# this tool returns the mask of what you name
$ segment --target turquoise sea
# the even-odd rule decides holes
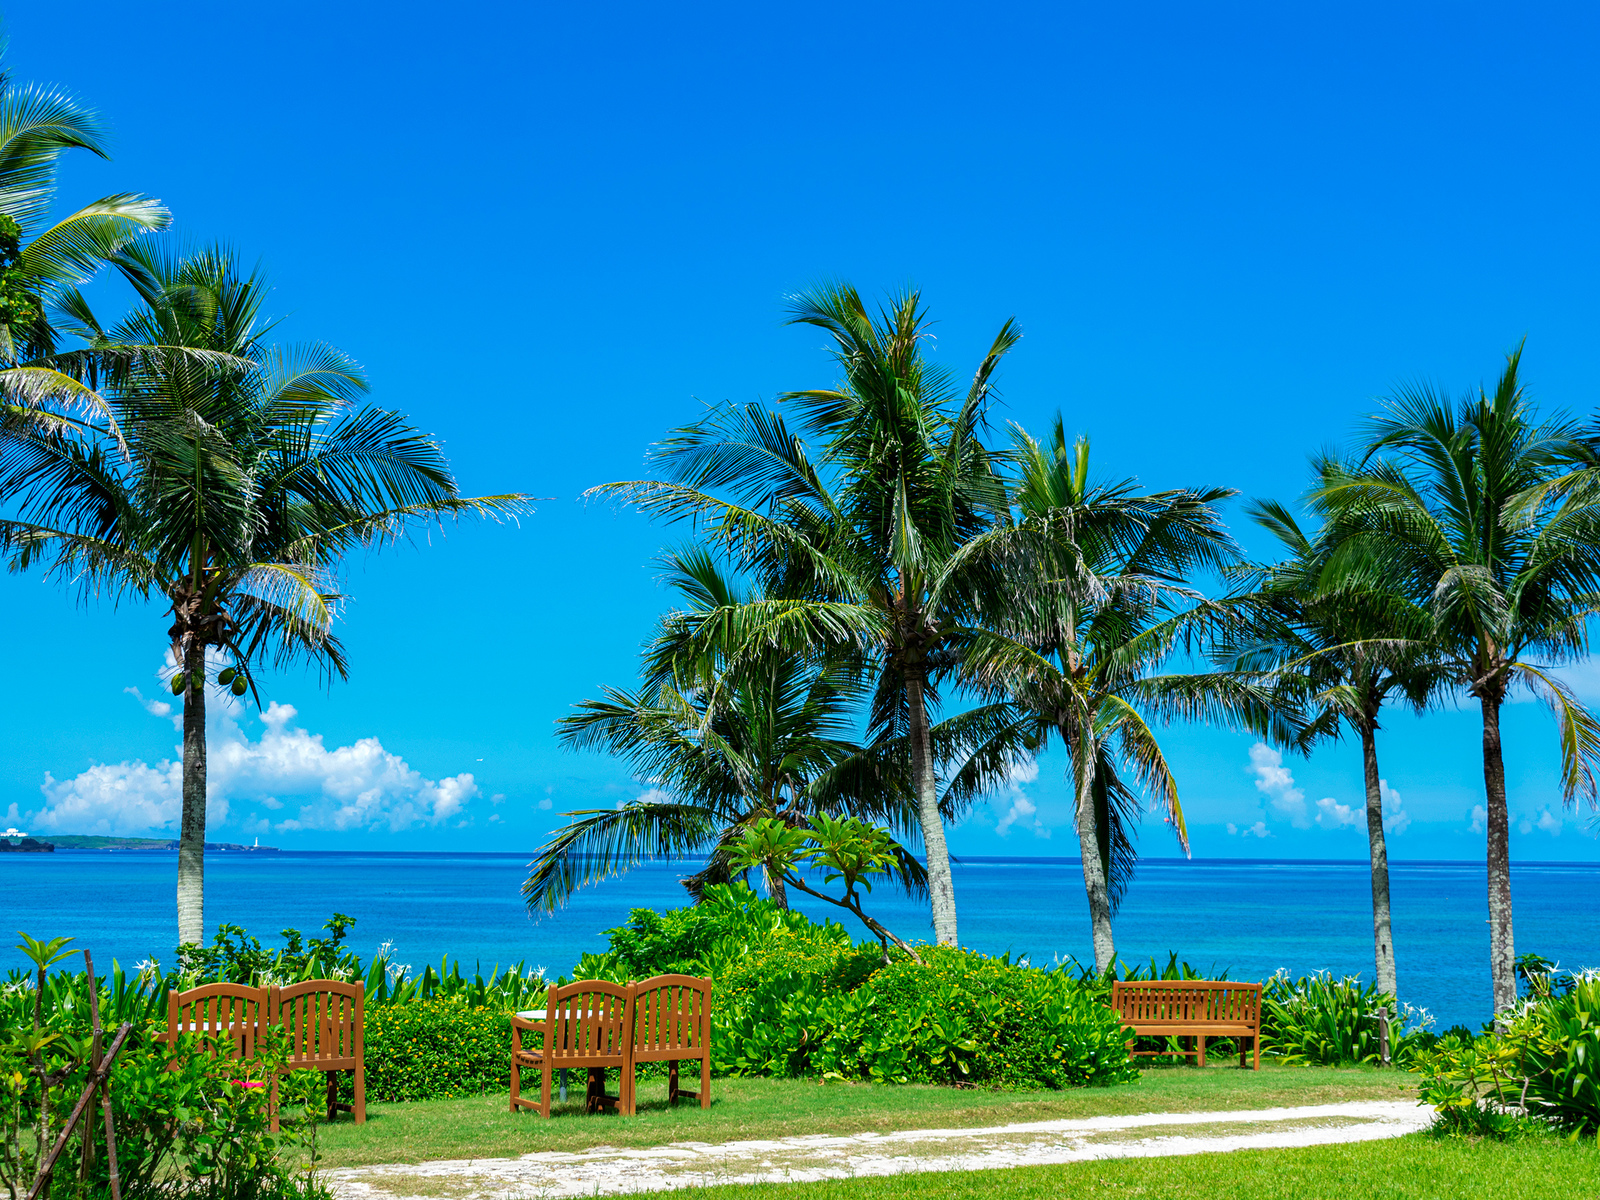
[[[584,890],[557,915],[530,920],[517,894],[530,854],[287,852],[268,854],[214,853],[207,856],[207,922],[239,924],[271,945],[285,926],[313,932],[336,910],[358,918],[349,943],[365,957],[383,942],[392,943],[397,960],[419,968],[447,953],[483,967],[522,960],[553,973],[568,973],[582,952],[604,949],[602,930],[623,923],[632,907],[670,907],[683,903],[683,864],[652,863]],[[1123,958],[1163,960],[1171,950],[1202,968],[1226,969],[1232,978],[1261,979],[1278,969],[1371,974],[1370,891],[1364,861],[1149,860],[1143,861],[1116,923]],[[0,931],[22,930],[36,937],[71,935],[92,949],[98,964],[172,958],[175,854],[167,852],[80,852],[0,856]],[[1394,927],[1402,1000],[1430,1009],[1442,1028],[1458,1022],[1475,1027],[1490,1015],[1483,864],[1416,861],[1392,866]],[[983,952],[1027,955],[1036,964],[1091,955],[1078,859],[970,858],[956,865],[961,942]],[[1600,966],[1600,915],[1591,904],[1600,883],[1600,864],[1527,864],[1512,868],[1518,952],[1536,951],[1566,967]],[[867,910],[905,938],[929,937],[927,908],[880,886]],[[0,935],[0,972],[23,965],[9,938]],[[807,912],[851,917],[807,899]]]

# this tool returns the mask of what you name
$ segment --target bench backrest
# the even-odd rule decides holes
[[[551,987],[547,1006],[545,1053],[552,1059],[612,1059],[624,1063],[632,1052],[633,996],[631,987],[598,980],[582,980],[563,987]]]
[[[707,1053],[710,1038],[711,980],[669,973],[632,984],[634,1000],[634,1058],[641,1060],[658,1059],[698,1058]]]
[[[257,1040],[270,1018],[269,989],[229,983],[215,983],[181,991],[168,991],[168,1025],[164,1041],[173,1046],[180,1036],[192,1035],[211,1042],[230,1059],[249,1059],[255,1057]]]
[[[1259,1024],[1262,984],[1227,981],[1160,980],[1156,981],[1118,981],[1113,984],[1111,1006],[1126,1024],[1196,1023]]]
[[[291,1066],[330,1070],[356,1066],[363,1056],[364,984],[320,979],[273,988],[272,1023],[282,1028],[287,1043],[288,1061]]]

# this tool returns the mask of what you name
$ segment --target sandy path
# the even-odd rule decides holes
[[[645,1149],[596,1148],[582,1153],[536,1152],[513,1159],[456,1160],[337,1169],[326,1176],[339,1200],[392,1200],[406,1196],[457,1200],[503,1200],[507,1197],[547,1198],[657,1191],[710,1184],[792,1182],[937,1170],[977,1170],[1115,1158],[1160,1156],[1363,1141],[1398,1136],[1428,1127],[1433,1115],[1429,1106],[1398,1100],[1252,1110],[1106,1117],[973,1128],[909,1130],[885,1134],[821,1135],[717,1144],[685,1142]]]

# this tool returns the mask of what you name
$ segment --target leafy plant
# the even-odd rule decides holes
[[[1419,1057],[1414,1069],[1423,1074],[1422,1098],[1434,1105],[1444,1128],[1469,1130],[1499,1127],[1505,1114],[1526,1114],[1555,1127],[1590,1135],[1600,1132],[1600,977],[1582,974],[1560,990],[1550,989],[1500,1017],[1505,1027],[1474,1038],[1450,1035]]]
[[[367,1012],[364,1045],[368,1097],[380,1101],[405,1101],[440,1099],[471,1095],[509,1086],[510,1009],[467,1005],[452,999],[439,998],[403,1004],[392,1004]]]
[[[1293,980],[1282,970],[1267,981],[1263,990],[1262,1033],[1267,1051],[1294,1065],[1370,1065],[1381,1062],[1380,1021],[1390,1020],[1390,1054],[1393,1061],[1407,1064],[1424,1043],[1423,1034],[1432,1017],[1411,1008],[1400,1009],[1398,1019],[1389,1019],[1397,1011],[1394,998],[1378,991],[1375,984],[1363,984],[1356,975],[1336,979],[1327,971]]]
[[[804,826],[794,826],[775,818],[761,818],[750,823],[734,843],[728,861],[736,871],[760,867],[787,885],[852,912],[886,945],[891,942],[911,959],[921,962],[916,950],[862,910],[858,887],[870,892],[872,875],[891,875],[905,853],[887,829],[852,818],[835,818],[823,812],[812,816]],[[825,884],[843,883],[843,896],[838,898],[816,888],[807,880],[804,867],[821,868]]]

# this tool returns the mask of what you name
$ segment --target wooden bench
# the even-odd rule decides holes
[[[1259,1070],[1260,1044],[1261,985],[1226,981],[1161,980],[1113,982],[1111,1007],[1134,1035],[1149,1037],[1195,1038],[1195,1050],[1131,1051],[1135,1038],[1129,1037],[1130,1053],[1153,1055],[1173,1053],[1196,1056],[1198,1067],[1206,1065],[1206,1042],[1208,1038],[1228,1038],[1240,1041],[1240,1067],[1247,1061],[1243,1040],[1250,1037],[1254,1050],[1253,1069]]]
[[[197,1035],[213,1052],[238,1062],[254,1059],[263,1032],[278,1027],[287,1041],[287,1058],[282,1070],[312,1069],[326,1072],[328,1121],[334,1121],[337,1111],[350,1111],[358,1125],[365,1122],[364,1083],[364,984],[329,980],[311,980],[293,985],[256,988],[230,983],[209,984],[184,991],[169,990],[167,1030],[153,1040],[175,1047],[182,1036]],[[336,1072],[348,1069],[354,1072],[354,1104],[338,1102]],[[272,1132],[278,1132],[278,1081],[274,1075],[268,1101]]]

